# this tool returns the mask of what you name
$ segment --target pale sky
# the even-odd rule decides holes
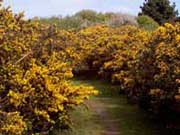
[[[142,4],[144,0],[4,0],[4,4],[5,6],[9,5],[11,6],[13,11],[16,13],[23,11],[25,12],[25,16],[28,18],[30,18],[36,16],[43,17],[47,17],[55,15],[61,15],[65,16],[66,15],[70,15],[75,13],[83,9],[90,9],[95,10],[99,12],[106,12],[110,11],[117,12],[128,13],[136,16],[140,9],[139,8]],[[171,2],[176,2],[177,8],[180,12],[180,0],[171,0]]]

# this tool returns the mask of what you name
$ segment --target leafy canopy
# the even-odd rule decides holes
[[[146,1],[142,4],[144,5],[140,7],[142,11],[138,14],[141,15],[147,15],[154,19],[156,21],[160,24],[164,24],[164,23],[169,21],[177,17],[178,13],[178,12],[175,8],[176,6],[174,2],[171,6],[171,4],[169,0],[144,0]]]

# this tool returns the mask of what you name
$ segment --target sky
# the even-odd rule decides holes
[[[10,5],[13,11],[13,12],[17,13],[23,11],[24,11],[26,18],[31,18],[36,16],[41,17],[45,17],[56,16],[63,15],[61,16],[71,15],[83,9],[91,9],[100,12],[111,12],[109,11],[117,12],[128,13],[133,15],[137,15],[144,0],[4,0],[4,6],[6,6]],[[175,2],[177,6],[177,8],[180,12],[180,0],[170,0],[171,2]]]

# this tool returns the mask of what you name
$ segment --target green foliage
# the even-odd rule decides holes
[[[137,21],[140,27],[145,29],[146,30],[152,31],[158,28],[159,24],[153,20],[153,19],[148,16],[146,16],[142,15],[144,16],[139,16],[137,17]]]
[[[173,5],[171,5],[169,0],[145,0],[145,1],[142,7],[141,8],[142,11],[138,14],[142,15],[146,15],[149,16],[154,19],[154,20],[160,24],[163,24],[177,17],[178,13],[178,12],[175,8],[176,6],[174,2]]]
[[[76,30],[81,29],[83,21],[81,18],[77,17],[76,17],[67,16],[63,18],[59,17],[42,18],[39,19],[40,22],[44,24],[49,24],[51,25],[56,24],[57,26],[58,27],[62,29],[69,30]]]
[[[38,20],[42,23],[47,24],[56,24],[59,28],[67,30],[78,30],[89,27],[89,26],[93,26],[101,24],[102,25],[107,25],[111,27],[118,27],[124,25],[137,25],[137,22],[134,16],[128,14],[114,13],[99,13],[95,11],[91,10],[82,10],[71,16],[61,17],[57,17],[43,18],[37,19]],[[36,20],[36,19],[35,17],[34,20]]]
[[[82,18],[80,19],[85,20],[93,23],[100,22],[101,21],[99,16],[97,12],[92,10],[83,10],[81,11],[76,13],[74,16],[77,17]]]

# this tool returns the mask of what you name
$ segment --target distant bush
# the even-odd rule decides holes
[[[98,16],[99,13],[95,12],[97,11],[89,10],[83,10],[78,12],[73,16],[83,19],[81,20],[84,20],[89,21],[93,23],[100,22],[101,21],[99,17]]]
[[[41,18],[35,19],[41,22],[40,23],[44,24],[48,24],[52,25],[54,24],[58,26],[60,28],[65,30],[76,29],[76,30],[80,29],[83,22],[83,20],[81,18],[72,16],[67,16],[63,18],[62,17],[52,16],[54,17],[46,18]]]
[[[147,29],[145,30],[150,30],[151,31],[156,29],[157,27],[158,29],[159,24],[151,18],[149,16],[141,15],[143,16],[138,16],[137,19],[138,25],[142,28]]]
[[[49,18],[41,18],[37,19],[42,23],[47,24],[56,24],[59,28],[67,30],[77,30],[82,29],[87,27],[101,24],[102,25],[107,25],[111,27],[118,27],[124,25],[136,25],[138,24],[135,16],[129,15],[130,14],[115,13],[111,12],[107,13],[99,13],[95,11],[91,10],[82,10],[71,16],[61,17],[62,16],[58,17],[54,16]]]
[[[72,29],[78,29],[76,30],[81,29],[83,21],[81,18],[77,17],[66,16],[65,18],[61,19],[60,18],[57,26],[59,27],[59,28],[67,30]]]
[[[137,22],[135,16],[134,16],[127,14],[117,13],[113,13],[115,14],[111,15],[111,17],[107,19],[106,25],[107,24],[109,25],[107,26],[118,27],[124,25],[137,25]]]

